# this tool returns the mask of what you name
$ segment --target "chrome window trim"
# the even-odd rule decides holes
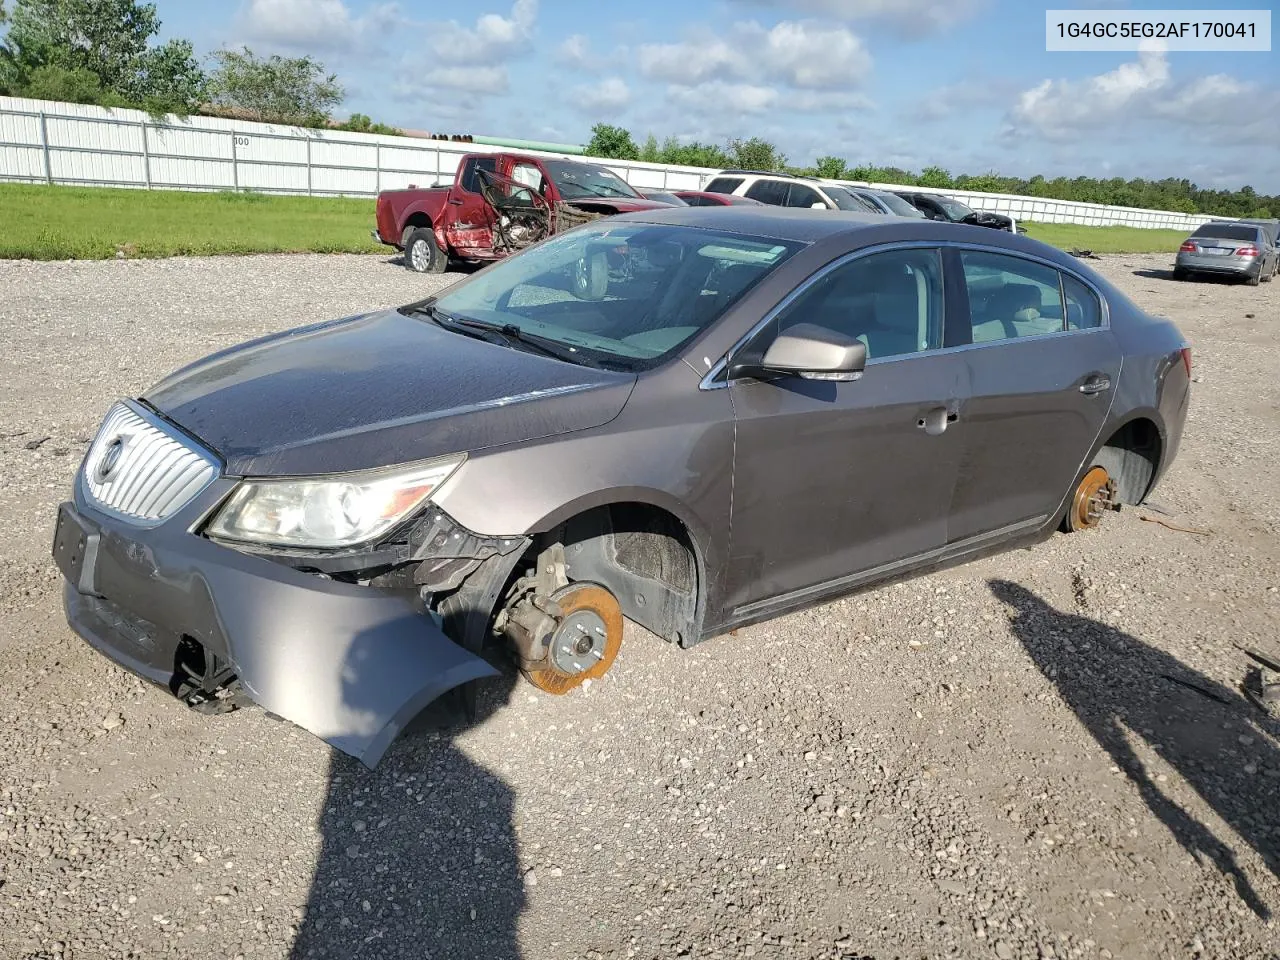
[[[1096,328],[1072,329],[1067,327],[1065,297],[1063,301],[1063,329],[1052,333],[959,345],[868,360],[868,365],[914,358],[926,354],[950,353],[973,349],[984,349],[1011,343],[1090,334],[1111,329],[1109,302],[1098,286],[1085,276],[1046,257],[993,245],[944,239],[928,241],[889,241],[849,252],[824,265],[806,278],[724,353],[703,377],[699,384],[699,391],[728,388],[732,380],[715,380],[726,368],[731,357],[748,343],[796,299],[831,271],[862,257],[893,250],[930,248],[985,252],[1031,261],[1069,275],[1081,283],[1099,299],[1101,324]],[[945,307],[945,283],[944,279],[944,311]]]

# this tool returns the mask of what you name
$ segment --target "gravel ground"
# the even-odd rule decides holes
[[[1149,510],[1120,513],[1101,528],[782,618],[683,652],[633,630],[611,675],[565,699],[535,695],[529,686],[488,690],[480,722],[464,730],[437,715],[370,773],[299,730],[254,711],[207,719],[106,663],[66,629],[48,549],[53,513],[108,402],[218,347],[286,326],[412,299],[453,278],[419,278],[379,257],[294,256],[93,263],[0,263],[0,470],[0,834],[0,958],[70,958],[795,957],[1275,957],[1280,950],[1280,728],[1239,694],[1249,664],[1236,643],[1280,646],[1280,287],[1173,283],[1167,257],[1113,256],[1097,265],[1152,311],[1172,316],[1195,341],[1195,398],[1181,457]],[[1142,516],[1207,533],[1171,530]]]

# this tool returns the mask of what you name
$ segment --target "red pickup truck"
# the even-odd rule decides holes
[[[381,192],[377,198],[375,240],[403,251],[406,268],[419,273],[442,273],[452,259],[472,263],[500,259],[555,233],[601,216],[670,206],[643,198],[634,188],[606,168],[591,163],[510,153],[488,153],[464,155],[452,185]]]

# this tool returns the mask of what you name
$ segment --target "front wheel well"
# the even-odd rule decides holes
[[[573,517],[538,537],[531,552],[534,556],[546,546],[558,542],[565,547],[566,573],[570,581],[592,581],[607,587],[618,600],[625,616],[667,640],[687,647],[697,641],[700,612],[698,558],[690,532],[682,521],[665,509],[647,503],[625,502],[597,506]]]
[[[1139,418],[1126,423],[1115,432],[1100,449],[1094,463],[1105,468],[1116,484],[1118,501],[1133,506],[1141,504],[1149,494],[1161,460],[1163,444],[1159,430],[1151,419]]]

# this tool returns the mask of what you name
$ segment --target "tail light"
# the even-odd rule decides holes
[[[1189,347],[1181,348],[1180,352],[1186,373],[1190,378],[1192,365],[1191,348]]]
[[[1250,246],[1241,247],[1236,250],[1236,255],[1242,257],[1251,257],[1258,256],[1259,252],[1258,248],[1255,246],[1250,245]]]
[[[1191,241],[1185,241],[1180,247],[1180,252],[1186,252],[1193,253],[1197,251],[1197,248],[1195,243]]]

